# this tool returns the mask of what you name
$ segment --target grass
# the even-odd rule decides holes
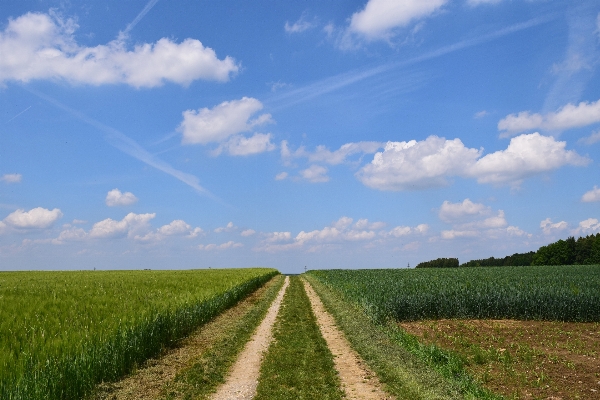
[[[367,315],[362,307],[345,299],[341,294],[319,282],[311,273],[306,277],[320,297],[328,311],[333,315],[338,325],[354,348],[377,375],[387,391],[395,395],[399,399],[451,399],[462,398],[495,399],[501,398],[482,388],[466,371],[463,360],[455,354],[431,345],[423,345],[415,338],[393,324],[387,323],[377,323]]]
[[[0,398],[9,400],[70,399],[81,398],[92,391],[97,383],[118,379],[149,358],[156,355],[258,288],[278,272],[270,269],[226,270],[73,272],[24,272],[0,274]]]
[[[174,381],[166,386],[163,390],[165,399],[206,399],[214,392],[219,385],[225,382],[227,372],[266,314],[268,309],[283,285],[284,277],[280,275],[267,284],[265,288],[258,291],[230,312],[225,313],[216,319],[206,332],[202,332],[204,343],[199,355],[192,361],[191,365],[178,373]]]
[[[334,368],[333,357],[322,337],[300,278],[291,276],[291,281],[283,301],[274,329],[274,341],[271,345],[262,364],[256,400],[295,399],[341,399],[345,396],[340,388],[340,380]]]

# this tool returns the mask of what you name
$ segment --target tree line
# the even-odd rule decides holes
[[[418,264],[415,268],[437,268],[460,267],[481,267],[504,266],[524,266],[547,265],[579,265],[600,264],[600,233],[577,238],[571,236],[564,240],[561,239],[553,243],[541,247],[536,251],[531,251],[527,253],[518,253],[502,258],[491,257],[486,259],[472,260],[459,265],[458,258],[440,258]]]

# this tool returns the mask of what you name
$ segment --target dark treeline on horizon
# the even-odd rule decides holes
[[[600,264],[600,233],[596,234],[578,238],[570,237],[565,240],[560,239],[556,242],[540,247],[536,252],[532,251],[527,253],[518,253],[502,258],[498,258],[492,257],[485,259],[472,260],[459,265],[458,259],[454,258],[442,258],[420,263],[415,268],[437,268],[460,267],[480,267],[513,266],[556,265],[579,265]]]

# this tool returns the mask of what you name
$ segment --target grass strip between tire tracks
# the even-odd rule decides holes
[[[207,339],[206,348],[199,357],[195,359],[191,365],[177,374],[176,379],[165,387],[163,399],[207,399],[213,393],[220,384],[224,383],[229,369],[236,360],[239,354],[265,316],[271,304],[284,283],[284,276],[279,275],[266,285],[264,294],[250,298],[250,304],[243,305],[243,309],[225,318],[210,331],[211,335]]]
[[[333,357],[319,329],[309,301],[300,278],[296,277],[291,277],[289,286],[284,298],[274,329],[274,341],[271,345],[262,363],[259,383],[255,400],[294,399],[341,399],[345,396],[340,387],[340,380],[334,366]]]
[[[502,397],[491,393],[478,384],[466,371],[462,360],[459,356],[431,345],[423,345],[414,337],[392,323],[384,325],[375,324],[360,307],[343,299],[341,295],[328,288],[310,275],[302,275],[309,281],[329,312],[333,315],[339,327],[345,334],[352,346],[378,376],[388,392],[394,394],[400,399],[457,399],[461,398],[474,399],[501,399]]]

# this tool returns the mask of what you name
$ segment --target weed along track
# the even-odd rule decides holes
[[[393,399],[393,397],[385,393],[381,388],[381,384],[376,376],[360,358],[360,356],[353,350],[341,331],[337,327],[333,318],[325,309],[321,301],[308,282],[303,280],[304,285],[319,327],[322,334],[334,356],[335,367],[339,374],[345,394],[348,399]]]

